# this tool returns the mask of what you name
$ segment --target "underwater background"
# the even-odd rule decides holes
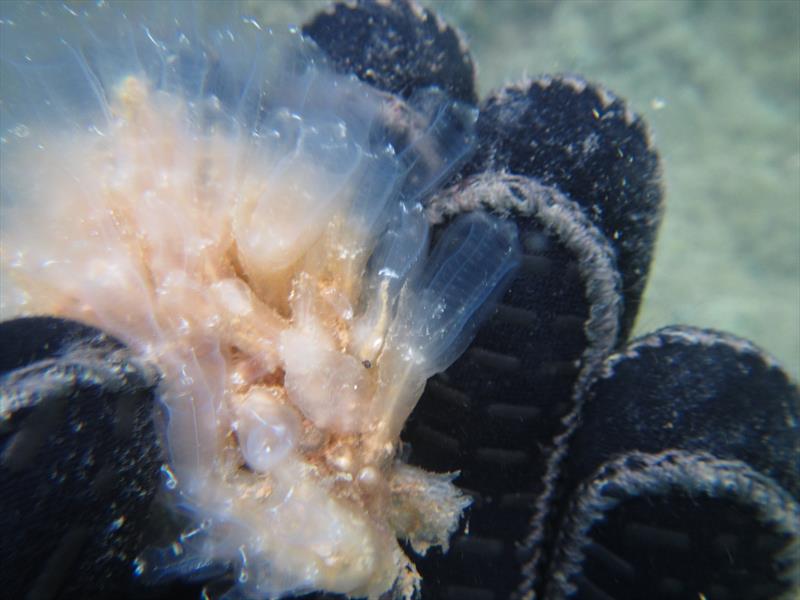
[[[572,0],[421,0],[464,33],[477,64],[480,94],[525,75],[575,73],[607,86],[648,121],[663,159],[666,209],[644,302],[634,331],[638,335],[674,322],[720,329],[751,339],[779,359],[796,380],[800,375],[800,1],[623,0],[607,2]],[[249,3],[255,13],[266,23],[300,23],[329,2],[276,0]]]
[[[539,0],[417,0],[463,31],[478,68],[480,96],[509,82],[545,74],[574,73],[608,87],[649,123],[662,158],[666,211],[635,333],[641,335],[673,322],[725,330],[753,340],[779,359],[794,378],[800,378],[800,0],[753,2]],[[651,364],[627,358],[602,392],[620,404],[582,413],[586,419],[564,469],[564,499],[581,500],[577,487],[595,465],[608,458],[594,448],[595,433],[625,423],[635,444],[640,433],[648,442],[654,426],[634,409],[642,394],[662,390],[663,405],[647,404],[655,416],[660,406],[685,408],[686,423],[696,416],[709,433],[685,425],[673,440],[726,454],[729,432],[744,424],[744,446],[760,469],[786,469],[792,492],[797,489],[796,420],[785,418],[778,427],[757,411],[761,407],[768,416],[796,413],[796,388],[769,386],[757,360],[725,360],[722,343],[712,355],[705,338],[653,355]],[[535,456],[539,466],[545,464],[544,437],[522,432],[531,453],[501,454],[508,447],[495,442],[505,435],[501,429],[471,445],[462,430],[459,468],[480,485],[474,514],[481,510],[488,529],[467,528],[466,543],[503,529],[500,492],[518,471],[497,469],[497,481],[489,476],[478,452],[499,448],[499,457]],[[236,0],[265,25],[299,24],[330,3],[326,0]],[[703,520],[723,529],[729,525],[713,502],[700,508],[693,496],[689,507],[666,504],[685,530],[704,538]],[[758,400],[715,416],[691,403],[706,392],[691,377],[695,372],[713,388],[733,392],[719,397]],[[570,535],[581,516],[573,516],[566,500],[563,506],[552,501],[547,517]],[[530,498],[542,491],[544,476],[516,477],[513,497]],[[405,432],[417,456],[425,456],[425,427],[431,411]],[[230,19],[232,4],[199,0],[211,18]],[[443,586],[460,582],[449,575],[447,564],[433,561],[426,566],[432,573],[446,573]],[[96,448],[65,421],[74,438],[92,453]],[[142,455],[142,465],[158,467],[155,451]],[[562,541],[548,533],[537,542],[555,547]],[[660,518],[658,504],[649,504],[647,517]],[[122,0],[126,11],[150,9]],[[780,370],[770,368],[769,375],[783,382]],[[428,445],[431,457],[444,446]],[[662,365],[668,365],[663,378],[655,376]],[[546,415],[560,418],[557,405]],[[142,448],[155,448],[143,435]],[[756,547],[742,536],[742,547]],[[702,543],[692,549],[705,556]],[[670,419],[662,429],[673,430]],[[770,435],[749,435],[760,430]]]

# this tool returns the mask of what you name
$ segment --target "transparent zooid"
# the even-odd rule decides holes
[[[429,252],[428,227],[421,200],[470,152],[475,111],[429,89],[425,98],[438,97],[437,109],[418,114],[410,143],[399,149],[392,144],[392,98],[330,69],[314,45],[292,31],[277,33],[238,13],[212,25],[200,5],[150,3],[122,8],[105,2],[91,5],[18,5],[2,7],[0,105],[2,224],[2,318],[45,313],[85,321],[117,336],[164,374],[158,394],[167,416],[164,426],[166,503],[190,525],[167,550],[149,549],[136,561],[136,573],[149,582],[224,574],[226,597],[273,598],[317,589],[357,597],[411,597],[419,585],[417,572],[397,541],[406,539],[417,552],[446,545],[469,501],[453,483],[455,473],[435,474],[404,464],[398,451],[402,427],[431,375],[445,368],[464,350],[491,301],[501,293],[519,258],[515,225],[481,212],[456,218]],[[459,128],[436,127],[439,119],[461,119]]]

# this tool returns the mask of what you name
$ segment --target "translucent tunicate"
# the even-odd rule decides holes
[[[396,204],[395,211],[386,229],[380,238],[369,260],[364,280],[362,299],[364,310],[354,325],[351,346],[356,354],[363,360],[373,361],[381,350],[390,324],[394,318],[397,300],[404,284],[421,262],[428,245],[428,226],[421,204],[409,206],[405,203]]]
[[[478,211],[456,218],[444,231],[422,273],[405,295],[399,327],[408,327],[408,344],[413,348],[421,348],[425,358],[429,375],[445,369],[462,353],[489,311],[493,310],[496,297],[505,291],[505,285],[516,269],[521,258],[516,223]]]
[[[431,87],[405,102],[333,69],[314,44],[293,31],[273,32],[228,3],[0,3],[0,160],[2,317],[45,314],[91,323],[123,341],[138,357],[161,371],[158,396],[163,408],[164,498],[171,515],[157,539],[180,542],[144,551],[136,571],[143,581],[159,583],[177,577],[192,581],[232,573],[230,597],[279,598],[314,591],[375,599],[401,589],[408,598],[419,586],[418,575],[398,539],[445,547],[468,501],[448,474],[433,475],[404,464],[399,435],[429,376],[447,366],[461,352],[517,263],[514,224],[482,213],[454,219],[428,257],[429,228],[424,209],[427,196],[452,174],[474,147],[475,110]]]

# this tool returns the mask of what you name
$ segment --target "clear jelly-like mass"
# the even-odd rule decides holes
[[[266,598],[317,590],[377,598],[390,590],[395,597],[410,597],[419,584],[417,572],[397,541],[406,539],[417,553],[447,543],[469,501],[453,483],[455,473],[433,474],[403,463],[399,436],[429,377],[448,366],[463,351],[487,306],[503,289],[519,258],[514,224],[480,212],[455,218],[431,250],[423,197],[470,151],[475,112],[429,89],[419,109],[329,69],[315,46],[294,32],[276,33],[240,15],[224,25],[207,25],[197,5],[145,3],[132,15],[104,2],[79,10],[58,5],[22,5],[4,15],[0,104],[2,219],[1,318],[38,314],[59,315],[95,325],[125,341],[143,361],[155,363],[163,375],[158,394],[165,413],[166,502],[191,523],[167,550],[151,549],[138,560],[138,573],[152,581],[204,575],[218,567],[235,575],[230,597]],[[396,149],[391,134],[402,104],[408,143]]]

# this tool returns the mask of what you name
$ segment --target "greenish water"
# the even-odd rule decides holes
[[[781,360],[795,377],[800,376],[800,3],[794,0],[753,2],[647,1],[586,2],[577,0],[541,1],[430,0],[422,3],[432,7],[465,33],[478,64],[481,93],[523,77],[546,73],[576,73],[607,85],[649,121],[662,156],[666,190],[666,211],[643,309],[638,319],[637,334],[669,324],[682,323],[726,330],[751,339]],[[273,2],[258,6],[266,21],[300,23],[326,2]]]

